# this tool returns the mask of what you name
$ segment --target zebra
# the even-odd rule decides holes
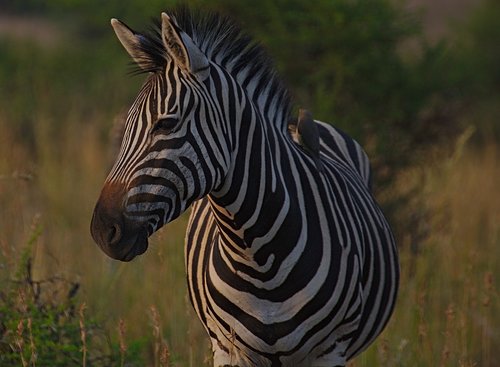
[[[146,79],[127,115],[121,147],[114,165],[106,179],[92,216],[91,235],[108,257],[128,262],[148,249],[148,237],[191,207],[185,241],[185,263],[190,300],[211,340],[214,366],[342,366],[366,349],[383,330],[393,312],[399,281],[399,269],[396,245],[388,223],[371,193],[371,172],[367,155],[358,143],[342,131],[303,112],[302,144],[290,132],[289,125],[292,117],[292,99],[263,48],[224,15],[195,13],[187,9],[161,14],[161,20],[147,32],[138,33],[116,19],[110,20],[116,36]]]

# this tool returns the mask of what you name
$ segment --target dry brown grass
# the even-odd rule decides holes
[[[351,365],[354,366],[487,366],[494,367],[497,363],[495,352],[500,346],[500,314],[498,288],[500,261],[500,154],[497,146],[493,145],[473,150],[465,149],[463,144],[459,144],[455,155],[445,161],[431,164],[423,170],[413,171],[405,176],[400,183],[402,187],[422,185],[422,202],[430,214],[427,225],[428,236],[415,248],[407,244],[401,248],[401,287],[395,314],[382,336],[370,350]]]
[[[8,278],[30,233],[33,219],[38,216],[43,229],[36,243],[34,278],[57,274],[80,281],[82,287],[81,302],[88,306],[86,312],[106,321],[111,336],[121,345],[122,365],[126,365],[131,340],[148,339],[146,350],[151,365],[194,366],[207,365],[209,353],[207,337],[187,301],[184,270],[183,247],[186,216],[182,217],[153,236],[149,252],[128,265],[107,259],[93,242],[88,230],[93,206],[110,163],[106,144],[98,135],[96,126],[102,121],[70,123],[59,141],[52,141],[48,131],[51,121],[42,119],[38,128],[36,147],[29,148],[11,135],[7,122],[0,119],[0,246],[1,280]],[[421,187],[419,201],[430,215],[426,223],[428,235],[415,247],[401,240],[401,289],[395,314],[385,332],[369,350],[353,362],[350,366],[495,366],[496,352],[500,347],[499,331],[500,315],[498,291],[500,251],[500,151],[495,145],[473,150],[467,149],[461,144],[452,158],[403,174],[398,185],[401,190],[417,184]],[[20,328],[29,327],[24,320]],[[70,126],[79,126],[78,132]],[[26,344],[17,348],[30,348]]]

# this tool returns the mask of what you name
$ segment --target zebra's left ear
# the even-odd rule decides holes
[[[198,47],[194,42],[191,37],[181,30],[174,19],[169,17],[166,13],[162,13],[162,39],[165,47],[168,53],[173,59],[176,64],[185,70],[196,76],[201,80],[207,79],[209,72],[209,62],[206,56]]]
[[[111,19],[111,24],[113,28],[118,39],[127,52],[133,59],[139,67],[145,70],[148,70],[149,63],[150,57],[144,50],[141,46],[141,35],[135,32],[125,24],[115,18]]]

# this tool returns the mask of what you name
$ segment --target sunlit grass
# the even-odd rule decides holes
[[[423,182],[422,193],[423,202],[430,214],[427,225],[428,236],[416,247],[406,246],[401,249],[401,286],[397,306],[390,324],[375,345],[351,365],[361,366],[495,366],[497,362],[496,352],[500,346],[500,313],[498,292],[495,285],[499,282],[500,256],[500,165],[498,147],[490,146],[476,151],[458,150],[455,156],[443,162],[430,164],[428,169],[406,176],[401,185],[413,185],[415,181]]]
[[[57,275],[81,285],[77,297],[81,336],[76,340],[82,356],[75,365],[83,365],[90,354],[89,320],[100,322],[116,347],[122,367],[141,359],[149,366],[210,366],[209,341],[188,300],[184,266],[184,236],[187,214],[152,236],[148,253],[128,264],[108,259],[91,239],[89,228],[93,207],[113,158],[113,145],[107,137],[115,113],[129,105],[143,78],[126,77],[127,58],[115,40],[93,40],[90,33],[85,41],[64,27],[54,49],[46,49],[31,40],[0,40],[0,217],[0,295],[17,275],[27,244],[33,242],[33,279],[40,280]],[[496,366],[500,340],[500,313],[498,289],[500,258],[500,148],[494,144],[480,148],[467,146],[465,133],[451,159],[438,154],[424,165],[406,170],[399,177],[394,192],[384,191],[382,201],[389,202],[390,195],[412,194],[397,227],[405,229],[398,233],[401,265],[401,287],[395,312],[385,331],[373,346],[353,362],[351,366]],[[34,351],[43,349],[35,343],[37,330],[31,329],[30,318],[6,321],[17,327],[5,332],[3,316],[0,312],[0,349],[5,346],[3,338],[7,332],[30,335],[24,342],[25,356],[20,356],[18,365],[37,365]],[[476,119],[492,119],[491,131],[495,132],[498,111],[497,104],[487,101],[486,106],[469,112]],[[473,72],[484,76],[495,69],[468,67]],[[321,89],[325,110],[331,109],[332,102]],[[471,57],[483,57],[485,52],[474,52]],[[491,50],[488,42],[478,50]],[[482,135],[493,135],[483,126]]]
[[[4,282],[11,276],[28,237],[34,220],[40,223],[42,230],[34,249],[35,264],[33,276],[39,279],[56,274],[80,282],[82,291],[80,297],[88,306],[88,312],[104,322],[113,338],[118,339],[117,327],[122,319],[126,329],[125,337],[140,344],[144,354],[148,355],[153,363],[155,341],[150,311],[152,307],[158,310],[158,319],[170,353],[170,362],[198,366],[203,364],[208,350],[205,334],[189,304],[186,291],[184,264],[184,234],[187,216],[179,219],[153,237],[148,252],[143,256],[130,263],[119,263],[107,258],[91,239],[89,228],[93,208],[110,163],[106,148],[98,137],[98,130],[94,125],[72,124],[60,132],[61,140],[53,142],[42,126],[38,128],[36,150],[30,153],[24,144],[14,141],[3,119],[0,126],[2,140],[0,149],[0,200],[2,207],[0,214],[0,265],[1,278]]]
[[[98,121],[88,124],[73,122],[60,132],[60,140],[52,141],[43,124],[50,125],[50,120],[42,122],[36,132],[36,144],[32,151],[11,135],[6,120],[0,122],[0,199],[2,206],[0,222],[1,278],[3,282],[10,277],[30,233],[33,220],[40,222],[42,230],[35,247],[34,279],[58,274],[81,283],[80,302],[87,305],[86,313],[102,321],[113,340],[129,343],[122,356],[126,363],[127,353],[141,353],[150,365],[161,365],[161,351],[168,350],[169,363],[180,366],[204,366],[210,355],[207,338],[189,303],[186,293],[183,246],[187,215],[182,217],[153,236],[148,252],[131,263],[121,263],[108,259],[93,242],[89,233],[89,224],[94,204],[110,163],[107,142],[99,137]],[[415,246],[411,246],[403,240],[400,254],[402,275],[399,298],[393,318],[381,337],[368,351],[352,362],[352,366],[495,366],[496,350],[500,347],[499,334],[500,316],[496,286],[499,280],[500,256],[500,173],[499,152],[494,145],[476,151],[461,149],[451,158],[405,174],[398,184],[401,190],[419,181],[421,204],[429,214],[426,222],[427,236]]]

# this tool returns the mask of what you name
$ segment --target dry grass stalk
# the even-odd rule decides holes
[[[120,319],[119,322],[118,328],[119,338],[120,358],[120,366],[122,367],[124,366],[125,354],[127,350],[127,346],[125,340],[125,334],[126,330],[125,323],[123,319]]]
[[[389,360],[389,354],[390,350],[389,346],[389,342],[386,337],[382,337],[379,342],[378,348],[377,348],[379,360],[381,361],[383,365],[387,365]]]
[[[427,298],[427,294],[426,290],[422,290],[418,292],[417,297],[418,326],[417,329],[418,331],[419,343],[422,349],[422,350],[426,350],[429,352],[428,355],[433,355],[433,349],[428,336],[429,334],[429,325],[426,319],[426,312],[428,305]]]
[[[446,328],[444,334],[444,344],[441,355],[441,361],[440,366],[446,366],[449,360],[451,352],[451,348],[450,345],[452,341],[453,331],[453,326],[455,318],[456,313],[455,308],[453,304],[449,304],[445,312],[446,318]]]
[[[30,347],[31,353],[30,360],[32,367],[35,367],[37,357],[35,344],[34,341],[32,329],[32,321],[31,316],[28,320],[27,324],[29,333],[30,343]]]
[[[155,341],[154,350],[154,355],[155,367],[159,366],[158,365],[157,357],[159,353],[160,347],[161,333],[159,315],[157,310],[155,306],[151,304],[150,308],[153,330],[153,336]]]
[[[154,305],[150,306],[151,317],[153,329],[153,335],[155,340],[154,353],[154,366],[167,367],[169,366],[170,353],[167,345],[163,338],[161,330],[161,325],[159,313],[157,309]]]
[[[488,321],[491,317],[492,303],[492,299],[495,295],[494,285],[493,272],[489,271],[484,275],[484,297],[482,303],[484,310],[485,320]],[[485,322],[482,328],[481,339],[482,337],[482,354],[484,359],[484,363],[486,366],[493,365],[493,360],[491,350],[491,344],[492,346],[491,337],[491,331],[490,322]]]
[[[79,317],[80,333],[82,344],[82,349],[81,347],[82,355],[82,367],[86,367],[87,352],[86,337],[85,323],[84,312],[86,308],[86,303],[82,303],[79,308]]]
[[[22,364],[23,367],[27,367],[28,365],[24,357],[23,352],[24,341],[23,337],[24,325],[24,321],[25,320],[21,319],[18,324],[17,327],[17,334],[16,343],[19,351]]]
[[[169,365],[170,353],[167,345],[164,341],[161,346],[160,357],[160,366],[164,367],[168,367]]]

